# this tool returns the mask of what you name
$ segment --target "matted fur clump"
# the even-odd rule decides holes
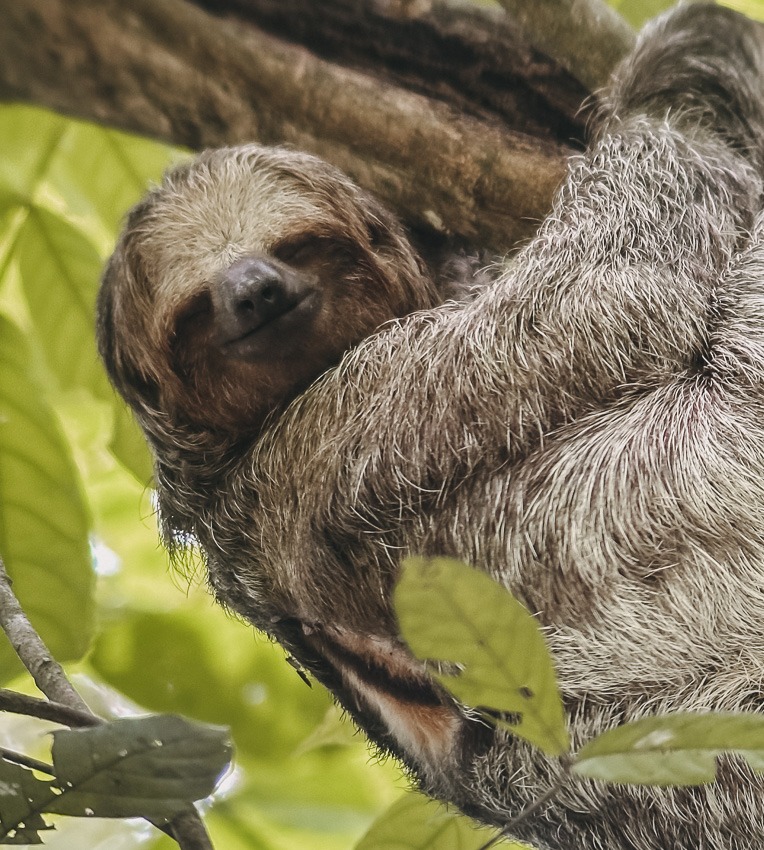
[[[408,553],[456,555],[491,574],[525,602],[546,627],[575,743],[632,717],[677,710],[761,710],[764,652],[764,55],[750,23],[721,7],[686,6],[648,26],[606,93],[589,151],[571,162],[568,177],[536,238],[472,298],[445,301],[394,219],[338,172],[310,157],[251,146],[208,153],[173,174],[133,212],[104,279],[99,308],[100,347],[114,383],[133,407],[153,447],[162,518],[170,545],[193,535],[202,544],[216,596],[280,642],[329,689],[376,744],[400,757],[427,792],[499,827],[551,787],[559,766],[515,738],[477,721],[432,681],[399,639],[390,599],[401,559]],[[617,787],[578,779],[514,830],[516,837],[550,850],[749,850],[764,836],[764,783],[730,760],[714,785],[681,790]]]

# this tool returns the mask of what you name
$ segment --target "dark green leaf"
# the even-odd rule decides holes
[[[582,748],[572,769],[578,774],[613,782],[664,786],[673,785],[694,785],[713,781],[716,770],[716,757],[725,752],[732,752],[746,759],[752,768],[758,771],[764,770],[764,715],[739,713],[697,714],[682,713],[642,719],[605,732]]]
[[[9,845],[38,845],[43,843],[38,832],[54,828],[45,823],[40,813],[44,807],[55,795],[50,783],[37,779],[30,770],[0,758],[0,844]]]
[[[54,731],[53,760],[57,780],[63,791],[49,810],[57,813],[80,816],[119,817],[141,816],[155,818],[169,817],[187,807],[188,802],[209,796],[231,760],[231,748],[226,729],[199,724],[174,715],[154,715],[149,717],[120,719],[92,729]]]
[[[409,558],[404,562],[402,576],[396,589],[394,599],[402,633],[414,653],[421,659],[459,665],[457,673],[435,675],[464,704],[487,710],[515,734],[526,739],[552,756],[567,752],[569,745],[563,710],[551,658],[536,620],[511,594],[489,577],[455,560],[444,558]]]

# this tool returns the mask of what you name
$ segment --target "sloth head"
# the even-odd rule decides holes
[[[104,276],[98,303],[99,345],[112,381],[144,422],[161,413],[165,428],[175,425],[240,436],[257,432],[268,414],[281,409],[350,348],[385,322],[437,302],[434,287],[394,217],[337,170],[310,155],[249,145],[209,151],[172,171],[130,214]]]

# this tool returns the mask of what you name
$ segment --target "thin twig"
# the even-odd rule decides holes
[[[52,766],[46,763],[28,756],[0,746],[0,758],[12,763],[17,764],[30,769],[45,773],[51,776],[56,776]]]
[[[6,689],[0,689],[0,711],[35,717],[39,719],[50,721],[74,728],[99,726],[102,720],[91,713],[78,710],[57,702],[43,700]]]
[[[32,676],[38,688],[51,700],[86,713],[90,713],[88,706],[68,681],[59,663],[54,659],[46,646],[24,613],[12,589],[12,583],[7,573],[2,559],[0,559],[0,625],[8,637],[19,658]]]
[[[92,719],[91,725],[97,725],[103,722],[90,709],[68,680],[61,666],[55,660],[23,611],[12,589],[12,582],[0,557],[0,626],[6,634],[20,659],[32,676],[37,686],[48,699],[64,708],[75,712],[75,716],[87,715]],[[154,825],[174,839],[182,850],[215,850],[202,820],[195,808],[191,804],[188,811],[180,814],[167,824],[151,821]]]

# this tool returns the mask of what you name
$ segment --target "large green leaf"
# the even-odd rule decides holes
[[[41,207],[31,207],[16,239],[16,252],[24,290],[30,313],[46,356],[46,362],[63,389],[82,387],[113,405],[115,426],[111,450],[144,485],[151,478],[151,463],[145,442],[129,412],[110,386],[96,350],[94,331],[94,309],[102,263],[96,249],[84,233],[60,216]]]
[[[401,578],[395,590],[394,601],[402,633],[414,653],[421,659],[435,662],[434,669],[440,661],[459,666],[454,672],[433,673],[456,697],[468,705],[488,710],[515,734],[526,739],[551,755],[560,755],[569,749],[565,719],[551,658],[536,620],[509,592],[485,574],[447,558],[409,558],[404,563]]]
[[[87,649],[92,631],[94,579],[88,541],[89,519],[73,463],[54,416],[42,397],[42,392],[29,372],[29,353],[26,341],[20,331],[6,319],[0,317],[0,549],[14,583],[14,588],[26,612],[55,656],[61,661],[80,658]],[[3,635],[0,639],[0,680],[5,680],[18,671],[13,651]]]
[[[713,780],[716,772],[716,758],[724,752],[732,752],[746,759],[753,769],[764,772],[764,715],[736,713],[680,714],[645,718],[607,731],[583,747],[577,757],[573,770],[578,774],[614,782],[665,786],[702,784]]]
[[[150,184],[159,181],[164,170],[181,155],[179,151],[167,145],[85,122],[71,122],[59,145],[58,154],[51,162],[47,177],[75,211],[94,212],[110,232],[116,232],[127,210],[141,198]]]
[[[497,834],[495,830],[479,826],[473,821],[450,810],[418,793],[409,793],[404,795],[377,819],[356,846],[355,850],[477,850]],[[494,845],[502,850],[522,850],[520,845],[502,839]]]
[[[23,204],[32,199],[41,180],[45,178],[58,151],[60,143],[71,123],[55,113],[20,105],[2,105],[0,111],[0,181],[10,187]]]
[[[44,812],[81,817],[146,817],[163,820],[188,809],[191,802],[209,796],[231,761],[231,747],[226,730],[194,723],[177,716],[166,715],[119,719],[94,728],[55,731],[52,751],[54,778],[45,781],[37,778],[29,770],[0,759],[0,844],[40,843],[38,831],[49,828],[41,817]]]
[[[58,730],[53,733],[53,762],[57,783],[63,792],[43,810],[78,816],[123,817],[141,816],[158,818],[167,817],[186,808],[189,801],[199,800],[211,794],[222,774],[230,763],[232,750],[226,729],[192,722],[184,718],[171,715],[157,715],[145,717],[119,719],[95,728],[72,730]]]
[[[84,387],[100,398],[111,398],[112,393],[96,351],[94,333],[94,307],[102,262],[93,244],[77,229],[60,216],[40,207],[32,207],[19,233],[17,243],[17,257],[29,310],[45,352],[48,365],[65,389]]]

